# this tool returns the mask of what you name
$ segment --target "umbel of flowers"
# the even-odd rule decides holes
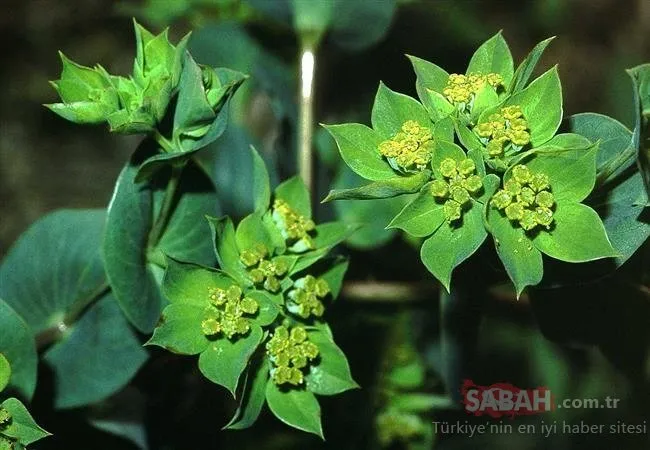
[[[529,77],[547,42],[539,45],[516,69],[507,45],[500,33],[481,45],[471,59],[466,74],[450,74],[433,63],[410,57],[417,76],[416,87],[420,101],[395,92],[380,84],[371,113],[372,129],[356,123],[325,126],[337,143],[341,156],[351,169],[372,183],[355,189],[332,191],[326,200],[383,198],[416,193],[387,226],[400,229],[418,238],[424,238],[420,253],[423,264],[449,289],[452,271],[478,249],[490,234],[494,238],[496,250],[519,294],[526,286],[540,283],[543,274],[542,253],[566,262],[583,262],[617,255],[596,212],[583,202],[595,187],[598,144],[576,134],[556,134],[562,119],[562,93],[557,68],[552,68],[529,83]]]

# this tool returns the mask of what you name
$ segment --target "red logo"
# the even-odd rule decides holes
[[[496,383],[489,386],[482,386],[474,384],[472,380],[464,380],[461,392],[465,411],[469,414],[478,416],[487,415],[494,418],[499,418],[505,416],[513,417],[517,415],[533,415],[552,411],[555,407],[551,391],[545,387],[540,387],[532,389],[521,389],[509,383]]]

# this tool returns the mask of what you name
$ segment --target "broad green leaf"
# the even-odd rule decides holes
[[[26,446],[31,444],[50,435],[47,431],[38,426],[24,405],[17,398],[10,398],[1,403],[0,406],[8,411],[12,417],[11,423],[1,433],[16,440],[22,445]]]
[[[213,288],[226,289],[236,282],[225,273],[217,270],[204,267],[195,264],[178,261],[168,257],[163,282],[163,288],[166,295],[172,304],[185,304],[203,308],[209,304],[209,289]]]
[[[429,114],[431,120],[435,123],[447,118],[453,114],[456,108],[441,94],[431,89],[427,89],[426,94],[428,97],[424,104]]]
[[[271,196],[270,180],[266,165],[261,157],[252,145],[250,149],[252,157],[252,173],[253,195],[254,211],[262,213],[269,208]]]
[[[449,79],[449,73],[443,69],[432,63],[414,56],[407,55],[413,66],[416,76],[416,89],[419,98],[422,103],[429,111],[433,111],[433,105],[429,103],[430,99],[427,91],[431,90],[442,93]]]
[[[319,277],[326,281],[330,289],[331,295],[334,300],[338,297],[342,287],[345,274],[348,268],[349,262],[347,258],[338,256],[340,257],[333,258],[331,263],[327,262],[329,266],[326,271],[319,275]]]
[[[234,342],[222,336],[212,342],[204,352],[202,352],[199,358],[199,368],[202,374],[211,381],[228,389],[234,398],[236,392],[240,377],[242,373],[245,369],[251,357],[261,342],[263,337],[262,329],[258,325],[251,324],[251,328],[248,334],[242,337],[238,337]]]
[[[156,345],[176,354],[195,355],[201,353],[206,349],[210,342],[202,331],[201,324],[205,317],[205,306],[201,307],[194,304],[174,303],[165,307],[161,320],[155,329],[153,335],[145,345]]]
[[[647,206],[650,201],[650,146],[648,146],[645,138],[648,133],[648,119],[650,116],[650,64],[643,64],[626,71],[633,81],[634,94],[635,118],[636,120],[633,144],[638,151],[637,156],[637,162],[645,187],[645,202]]]
[[[438,179],[444,179],[440,172],[440,165],[443,160],[449,158],[460,161],[466,158],[467,156],[461,147],[451,142],[439,141],[436,145],[431,163],[432,168],[434,173]]]
[[[321,421],[321,411],[317,400],[313,393],[306,390],[290,389],[285,389],[278,387],[275,383],[271,382],[266,385],[266,399],[269,407],[275,416],[283,422],[288,425],[303,431],[312,433],[317,435],[324,439]]]
[[[541,281],[543,274],[543,264],[541,252],[534,246],[531,240],[520,227],[516,227],[499,211],[488,204],[487,209],[487,215],[489,230],[493,236],[497,253],[504,265],[506,270],[516,289],[518,298],[527,286],[534,286]]]
[[[393,178],[375,182],[355,188],[336,190],[331,190],[327,197],[322,202],[326,202],[334,200],[344,200],[353,199],[357,200],[364,199],[377,199],[390,198],[406,194],[418,192],[429,179],[431,174],[429,170],[425,170],[416,174],[408,176],[397,176]]]
[[[129,382],[144,363],[148,356],[131,330],[112,294],[108,293],[104,296],[71,326],[65,337],[45,354],[44,358],[54,370],[56,387],[55,406],[59,408],[71,408],[87,405],[105,399],[125,386]]]
[[[386,138],[390,138],[400,131],[404,123],[410,120],[415,121],[424,127],[430,127],[430,121],[429,116],[422,105],[414,99],[403,94],[393,91],[387,87],[382,82],[379,86],[372,110],[371,121],[373,129]]]
[[[221,269],[242,285],[249,285],[250,281],[239,258],[239,251],[237,245],[235,229],[230,217],[225,216],[220,218],[207,217],[213,234],[213,240],[218,262]]]
[[[486,85],[479,91],[474,100],[471,112],[471,118],[472,122],[476,123],[481,113],[487,109],[492,107],[499,103],[499,99],[498,95],[494,89],[490,85]]]
[[[311,205],[310,194],[302,178],[298,176],[295,176],[286,180],[276,187],[274,194],[274,199],[281,199],[287,202],[291,208],[301,215],[307,218],[311,218]]]
[[[456,122],[456,133],[460,142],[464,147],[470,151],[475,150],[483,150],[483,145],[476,134],[470,130],[464,125],[460,123]]]
[[[280,312],[280,308],[269,294],[265,291],[260,291],[256,290],[247,292],[245,296],[254,299],[258,304],[259,309],[256,315],[252,319],[258,326],[267,326],[273,323]]]
[[[451,277],[453,270],[476,251],[480,247],[487,235],[483,222],[483,214],[482,205],[473,201],[471,208],[463,214],[461,222],[452,226],[448,223],[444,223],[423,243],[420,254],[422,261],[429,271],[440,281],[447,291],[450,291]]]
[[[108,209],[105,235],[102,249],[107,276],[118,303],[131,323],[144,333],[151,332],[160,316],[163,299],[152,273],[147,266],[147,251],[150,231],[153,225],[153,212],[154,208],[153,193],[149,187],[136,184],[134,180],[139,162],[152,152],[145,140],[120,173]]]
[[[348,362],[344,354],[338,346],[324,333],[320,331],[313,331],[309,333],[309,340],[319,347],[319,358],[317,364],[311,366],[309,372],[305,378],[306,386],[307,390],[315,394],[322,395],[336,395],[351,389],[359,388],[359,385],[353,380]]]
[[[506,99],[503,106],[514,105],[520,105],[529,126],[532,146],[535,147],[545,143],[556,133],[562,120],[563,108],[562,91],[557,67],[553,67],[532,82],[529,86]],[[487,110],[484,114],[491,111]]]
[[[505,87],[509,85],[512,79],[514,70],[512,55],[506,42],[500,31],[494,36],[486,41],[476,50],[471,59],[466,73],[478,73],[482,74],[497,73],[503,77]]]
[[[568,118],[571,131],[587,138],[592,142],[599,142],[597,161],[598,170],[603,168],[606,163],[616,158],[632,144],[632,132],[626,127],[618,121],[608,116],[596,113],[579,113]],[[621,167],[623,170],[626,166]]]
[[[394,14],[397,8],[396,0],[388,0],[372,2],[361,0],[339,0],[334,2],[334,9],[331,24],[331,38],[335,43],[344,48],[354,51],[358,51],[377,43],[388,31]],[[360,27],[360,22],[365,25]]]
[[[450,116],[437,122],[434,126],[434,138],[446,141],[453,142],[454,138],[454,121]]]
[[[209,266],[214,266],[216,262],[209,224],[205,222],[205,215],[218,216],[221,212],[218,197],[210,180],[204,172],[197,167],[195,163],[190,163],[184,168],[177,191],[177,202],[170,220],[166,227],[162,237],[156,248],[166,255],[182,260],[186,260]],[[161,210],[158,204],[162,203],[163,192],[161,188],[154,193],[155,211]]]
[[[285,253],[287,248],[285,239],[282,235],[280,231],[273,218],[272,210],[268,210],[262,217],[262,221],[272,245],[270,249],[270,253],[281,254]]]
[[[342,223],[344,222],[325,222],[327,223],[320,224],[316,226],[316,234],[313,240],[315,250],[316,249],[329,249],[342,242],[352,234],[358,227],[357,225]]]
[[[253,425],[257,419],[266,401],[266,390],[269,377],[269,362],[267,358],[260,358],[261,360],[251,362],[248,370],[242,399],[234,416],[224,429],[246,429]]]
[[[256,245],[261,244],[265,246],[267,251],[271,251],[273,247],[273,243],[262,220],[262,216],[258,213],[252,213],[241,220],[236,229],[236,240],[238,249],[241,251],[254,249]]]
[[[33,333],[38,333],[53,326],[60,324],[72,304],[96,294],[98,290],[105,287],[105,277],[101,259],[100,248],[106,217],[105,210],[59,210],[43,217],[29,227],[9,250],[0,268],[0,296],[29,326]]]
[[[347,165],[355,172],[364,178],[373,181],[387,180],[395,177],[395,173],[388,163],[383,158],[378,149],[384,138],[375,131],[364,125],[353,123],[348,124],[332,125],[323,125],[336,141],[341,156]]]
[[[515,93],[524,89],[538,62],[544,51],[548,45],[555,37],[551,37],[538,43],[531,51],[524,60],[517,68],[512,81],[508,87],[508,93]]]
[[[0,335],[0,356],[8,361],[9,367],[9,372],[4,372],[0,361],[0,392],[6,385],[3,381],[3,372],[10,387],[15,388],[19,393],[30,400],[36,387],[37,375],[37,357],[35,340],[31,330],[27,324],[7,303],[0,299],[0,330],[4,330]]]
[[[426,185],[420,193],[395,216],[392,221],[388,224],[387,228],[399,228],[416,237],[425,237],[431,235],[442,225],[445,220],[443,209],[443,203],[437,202]]]
[[[533,173],[543,173],[548,175],[552,192],[557,202],[567,201],[580,202],[593,190],[596,178],[596,165],[597,146],[550,153],[536,153],[526,164]]]
[[[612,247],[601,220],[594,210],[583,204],[567,202],[559,202],[554,213],[554,223],[550,231],[541,231],[534,237],[533,242],[538,250],[556,259],[569,262],[584,262],[609,257],[619,256],[616,250]]]
[[[0,353],[0,392],[4,390],[9,383],[11,379],[12,371],[10,363],[3,353]],[[1,346],[0,349],[4,350]]]

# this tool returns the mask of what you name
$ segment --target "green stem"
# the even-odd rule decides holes
[[[172,165],[170,178],[165,191],[162,205],[157,218],[149,234],[148,247],[153,248],[158,244],[168,224],[172,214],[175,196],[180,180],[183,168],[183,166]]]
[[[174,153],[175,149],[172,143],[166,138],[161,134],[159,130],[155,129],[152,135],[154,139],[163,150],[168,153]]]
[[[301,51],[301,87],[299,111],[299,132],[298,161],[299,173],[311,193],[313,190],[313,156],[312,148],[313,134],[313,84],[315,69],[315,55],[316,47],[312,44],[307,39],[303,39]]]

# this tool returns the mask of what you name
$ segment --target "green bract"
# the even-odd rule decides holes
[[[272,411],[287,424],[322,436],[318,402],[313,394],[332,395],[357,387],[351,376],[345,356],[335,344],[322,318],[330,299],[338,296],[348,261],[338,258],[325,258],[330,248],[347,237],[353,229],[338,223],[315,225],[312,220],[308,191],[299,178],[289,179],[277,187],[272,198],[267,173],[261,158],[253,151],[254,170],[262,179],[255,189],[259,195],[256,199],[257,210],[243,219],[236,228],[229,217],[207,219],[213,231],[215,249],[220,270],[168,258],[162,289],[170,301],[149,343],[180,354],[199,355],[199,368],[208,379],[227,388],[234,396],[239,392],[245,392],[236,415],[228,426],[234,428],[249,427],[256,419],[266,398]]]
[[[528,84],[528,80],[541,54],[550,40],[540,43],[516,70],[506,42],[499,33],[481,45],[472,57],[465,74],[450,74],[435,64],[410,56],[417,77],[416,88],[421,102],[389,90],[381,83],[372,111],[372,129],[360,124],[326,125],[337,143],[341,156],[351,169],[373,183],[355,189],[332,191],[325,199],[370,199],[417,193],[386,227],[398,228],[417,238],[425,238],[420,251],[422,262],[449,291],[453,270],[480,247],[489,233],[493,234],[498,252],[519,294],[525,286],[540,283],[542,275],[541,252],[567,262],[581,262],[618,255],[609,241],[602,223],[595,211],[581,203],[595,186],[597,145],[576,134],[555,135],[562,119],[562,93],[557,68],[552,68]],[[581,236],[591,230],[583,239],[569,239],[571,235]]]

